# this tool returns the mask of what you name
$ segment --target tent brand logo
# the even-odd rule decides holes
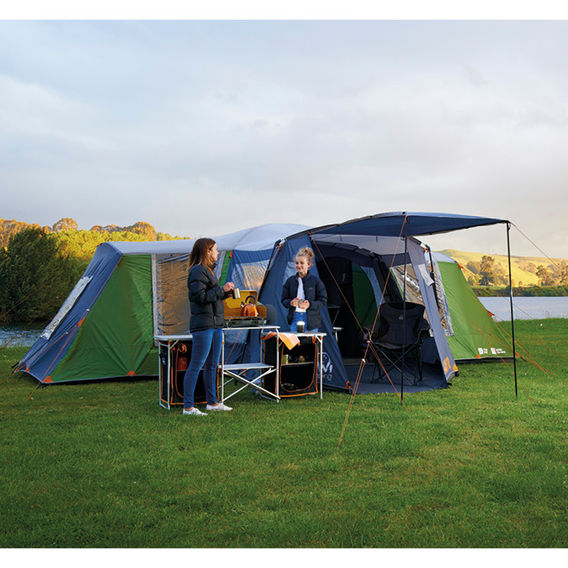
[[[333,364],[330,357],[327,352],[322,352],[322,376],[323,380],[327,382],[331,382],[333,377]]]
[[[488,355],[490,351],[492,355],[502,355],[507,354],[505,350],[501,348],[494,348],[492,347],[488,349],[486,348],[479,347],[478,350],[479,355]]]

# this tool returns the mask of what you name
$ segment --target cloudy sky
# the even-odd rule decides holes
[[[568,21],[181,21],[5,21],[0,21],[0,218],[51,225],[62,217],[73,217],[84,230],[96,224],[128,225],[140,220],[150,222],[157,230],[183,236],[217,235],[264,223],[300,223],[318,225],[386,211],[438,211],[509,219],[548,255],[567,258],[568,158]],[[501,226],[424,239],[438,249],[449,247],[498,253],[506,251],[505,229]],[[512,230],[513,254],[542,255],[523,235]]]

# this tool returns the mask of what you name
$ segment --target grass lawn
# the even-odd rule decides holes
[[[287,399],[278,404],[244,393],[232,399],[234,411],[201,417],[182,416],[179,410],[166,411],[158,405],[157,380],[120,381],[35,387],[39,383],[26,375],[7,375],[26,349],[0,349],[0,398],[1,548],[76,547],[351,547],[564,548],[568,543],[568,320],[519,321],[516,326],[519,342],[545,371],[526,361],[518,362],[519,396],[515,399],[512,363],[463,364],[450,389],[405,395],[406,410],[394,395],[361,395],[355,398],[342,444],[338,443],[350,399],[347,394],[326,392],[323,398]]]

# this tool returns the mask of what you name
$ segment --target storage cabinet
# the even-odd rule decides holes
[[[278,341],[280,370],[278,374],[280,378],[279,391],[281,397],[288,397],[318,394],[318,368],[320,343],[310,335],[305,336],[299,336],[300,344],[289,350],[282,341]],[[276,365],[275,347],[276,337],[271,337],[265,341],[265,362],[271,365]],[[265,379],[265,388],[272,392],[276,392],[275,376]]]
[[[192,341],[178,341],[166,345],[160,344],[159,351],[160,371],[159,375],[160,379],[160,397],[161,405],[169,408],[172,406],[183,406],[184,378],[191,356]],[[194,400],[195,404],[206,404],[205,389],[203,381],[203,370],[199,374],[194,394]]]

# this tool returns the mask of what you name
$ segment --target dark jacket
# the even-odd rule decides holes
[[[309,273],[302,279],[304,289],[305,299],[309,301],[310,305],[306,312],[307,316],[307,325],[308,329],[312,329],[321,328],[322,323],[321,316],[321,308],[326,306],[327,300],[327,293],[324,285],[318,277]],[[287,279],[284,285],[281,298],[282,304],[288,309],[287,320],[290,325],[293,321],[295,308],[290,305],[290,302],[297,297],[298,285],[298,276],[297,273]]]
[[[190,307],[190,332],[224,327],[224,314],[223,299],[229,296],[219,284],[218,280],[212,271],[200,264],[196,264],[190,270],[188,276],[188,287]]]

